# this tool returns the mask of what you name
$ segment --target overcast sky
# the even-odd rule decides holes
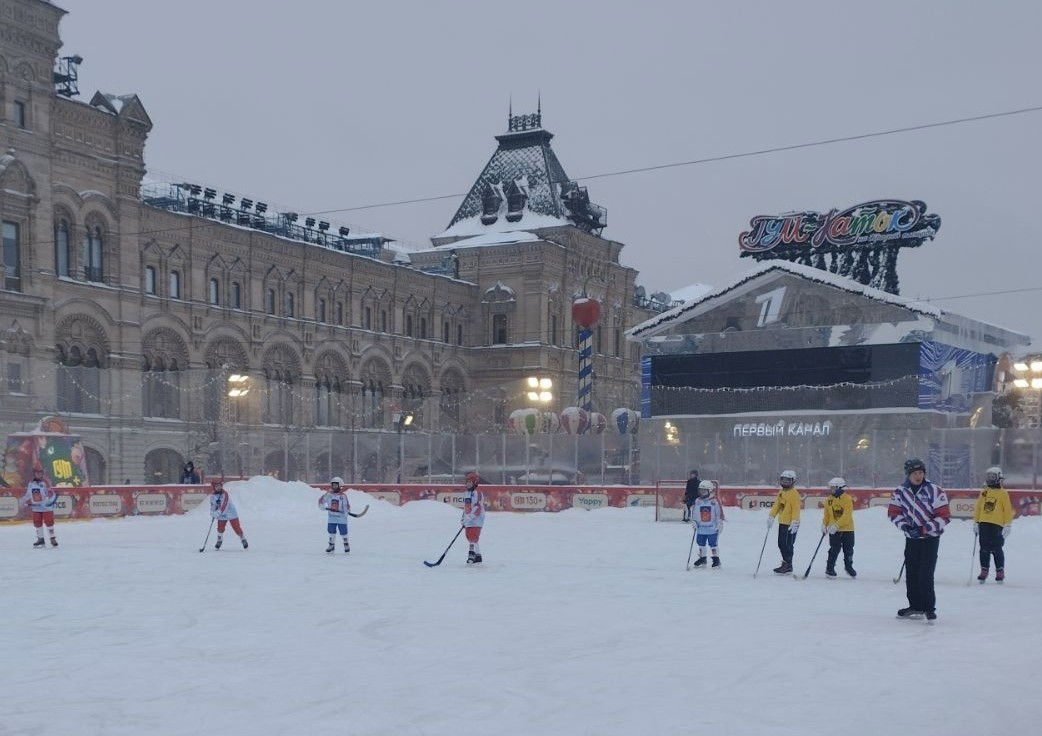
[[[60,0],[65,54],[81,54],[80,97],[87,102],[94,91],[138,94],[155,124],[145,151],[150,173],[207,185],[421,244],[444,229],[496,146],[493,136],[505,131],[510,98],[515,112],[534,112],[541,94],[544,127],[555,134],[553,148],[572,179],[1040,106],[1042,2],[659,2],[370,2],[303,0],[276,6],[228,0],[127,3],[122,0]],[[1042,192],[1042,111],[786,152],[586,180],[591,199],[609,210],[604,236],[624,243],[622,262],[639,270],[647,291],[669,291],[699,281],[720,286],[756,264],[738,257],[737,237],[754,215],[846,207],[876,198],[919,199],[943,219],[937,239],[900,256],[901,293],[1042,339],[1042,294],[1037,213]],[[459,194],[446,200],[358,210],[370,204]]]

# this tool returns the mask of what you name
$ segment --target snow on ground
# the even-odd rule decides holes
[[[772,528],[758,577],[752,575],[766,533],[765,513],[730,510],[722,544],[723,569],[685,572],[691,527],[653,522],[653,509],[609,509],[539,514],[490,513],[482,542],[485,564],[467,568],[462,537],[437,569],[420,564],[438,558],[458,527],[459,510],[431,501],[395,507],[351,490],[352,507],[372,506],[364,518],[351,521],[351,554],[326,555],[325,514],[316,507],[317,493],[306,486],[259,478],[229,485],[251,546],[244,552],[229,528],[223,550],[198,552],[210,521],[205,507],[184,516],[58,524],[59,549],[33,550],[31,525],[0,526],[4,597],[0,645],[1,735],[155,736],[181,734],[493,735],[772,734],[962,734],[1034,732],[1042,707],[1034,675],[1042,645],[1042,566],[1038,565],[1042,518],[1018,519],[1007,543],[1008,583],[971,584],[972,525],[957,520],[943,537],[937,576],[939,622],[896,620],[905,587],[892,582],[900,567],[903,542],[880,508],[857,512],[856,579],[824,579],[824,544],[808,581],[771,573],[778,560]],[[819,512],[805,512],[795,562],[801,577],[819,540]]]

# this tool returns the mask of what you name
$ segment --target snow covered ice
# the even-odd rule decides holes
[[[349,490],[353,510],[372,506],[364,518],[350,520],[351,554],[326,555],[325,513],[316,507],[318,493],[304,485],[259,478],[228,485],[251,546],[244,551],[228,530],[223,550],[198,552],[210,522],[205,505],[184,516],[57,524],[59,548],[34,549],[31,524],[0,526],[4,572],[0,728],[1,736],[240,734],[460,735],[809,734],[962,734],[1034,732],[1042,711],[1035,674],[1042,645],[1042,567],[1038,564],[1042,518],[1017,519],[1006,545],[1008,582],[977,584],[971,523],[954,520],[940,542],[937,625],[894,618],[905,604],[904,584],[892,584],[901,564],[903,540],[879,508],[855,512],[857,579],[825,579],[825,544],[807,581],[771,573],[779,561],[772,528],[758,577],[752,575],[765,536],[765,513],[729,509],[721,544],[722,570],[684,570],[692,532],[688,525],[653,522],[654,509],[634,508],[554,513],[490,513],[481,542],[485,564],[465,566],[466,544],[461,537],[438,569],[421,564],[438,558],[458,527],[460,510],[430,500],[396,507]],[[801,578],[819,538],[820,511],[805,509],[793,566]]]

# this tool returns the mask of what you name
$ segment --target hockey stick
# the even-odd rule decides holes
[[[756,568],[753,577],[756,577],[760,568],[767,540],[770,534],[771,528],[772,527],[768,527],[764,540],[763,544]]]
[[[366,512],[368,511],[369,505],[367,504],[360,513],[347,512],[348,515],[355,518],[359,518],[365,515]]]
[[[974,577],[973,575],[975,559],[976,555],[978,538],[978,534],[975,530],[973,544],[970,562],[970,571],[967,586],[972,584]]]
[[[895,584],[899,583],[902,578],[905,568],[905,561],[903,561],[898,575],[897,577],[893,578],[893,583]]]
[[[826,532],[822,532],[821,537],[814,552],[806,570],[803,576],[803,579],[807,579],[808,577],[819,550],[826,535]]]
[[[199,550],[200,553],[204,552],[207,543],[211,532],[213,528],[215,519],[213,516],[211,519],[211,523],[206,536],[204,540],[204,544]]]
[[[441,564],[458,537],[462,532],[465,527],[461,526],[445,550],[435,562],[424,561],[424,564],[428,567],[432,568]]]
[[[693,552],[693,548],[695,544],[697,533],[697,527],[693,525],[693,530],[691,543],[687,560],[686,570],[690,572],[691,566],[691,559]]]

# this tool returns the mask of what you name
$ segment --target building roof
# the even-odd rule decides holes
[[[569,178],[550,146],[553,135],[541,126],[541,112],[529,115],[510,115],[508,119],[508,133],[496,136],[499,145],[466,196],[444,232],[434,239],[472,236],[493,232],[505,232],[572,225],[598,235],[606,223],[606,210],[590,202],[586,189]]]

